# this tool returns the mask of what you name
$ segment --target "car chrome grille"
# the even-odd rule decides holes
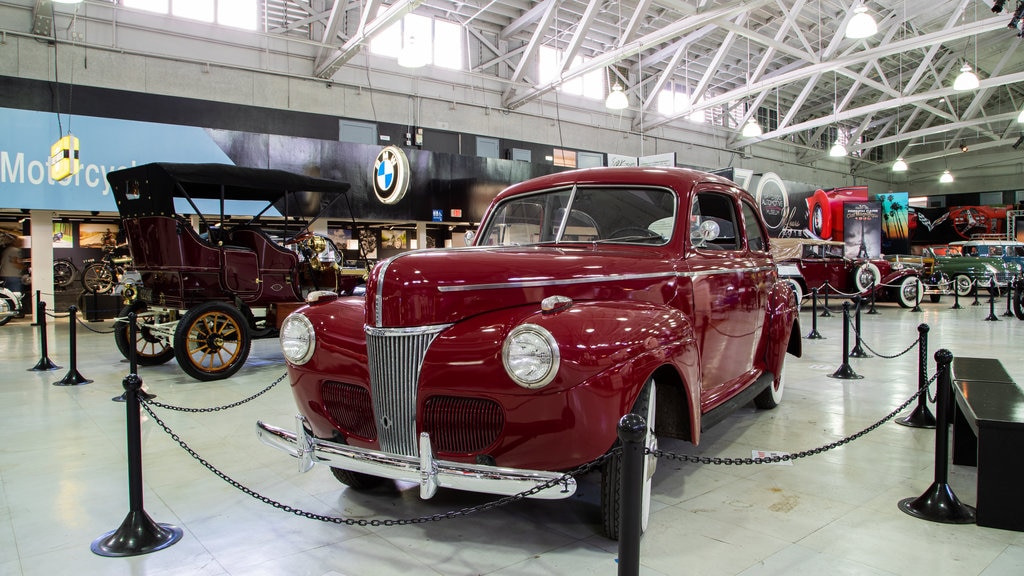
[[[418,457],[418,439],[416,425],[416,408],[419,374],[427,349],[436,336],[450,325],[438,325],[412,328],[381,328],[366,326],[367,346],[374,420],[381,450],[388,453]]]
[[[1012,281],[1015,275],[1011,273],[996,273],[995,280],[998,285],[1005,285]]]
[[[469,453],[482,451],[493,443],[500,433],[504,422],[503,413],[498,403],[486,399],[445,396],[434,396],[427,400],[424,407],[423,424],[424,430],[430,434],[432,443],[437,452],[454,453]]]
[[[372,404],[369,391],[361,387],[352,384],[329,381],[322,384],[322,395],[325,408],[329,416],[339,428],[351,434],[370,440],[376,439],[376,429],[373,424]]]

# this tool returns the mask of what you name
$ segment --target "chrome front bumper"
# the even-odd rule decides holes
[[[553,480],[560,479],[563,475],[557,472],[527,470],[481,465],[463,464],[434,458],[429,436],[426,432],[419,434],[419,457],[388,454],[320,439],[313,436],[305,418],[296,415],[296,433],[257,421],[257,435],[263,443],[285,452],[298,459],[300,472],[307,472],[316,462],[332,467],[386,478],[419,483],[421,498],[430,499],[440,487],[505,496],[517,494]],[[533,494],[530,498],[547,499],[562,499],[573,495],[576,489],[576,480],[570,476],[552,486]]]

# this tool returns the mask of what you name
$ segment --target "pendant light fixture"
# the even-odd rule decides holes
[[[964,52],[964,62],[957,77],[955,78],[953,86],[954,90],[961,91],[974,90],[978,88],[980,84],[979,79],[967,61],[967,57],[970,49],[970,39],[968,39]],[[975,60],[977,63],[977,40],[975,36]],[[975,20],[977,20],[977,15],[975,11]]]
[[[891,168],[893,172],[906,172],[908,169],[908,165],[902,157],[898,157],[894,163]]]
[[[940,183],[946,184],[954,182],[954,178],[949,169],[945,169],[939,179]]]
[[[835,141],[829,150],[829,156],[835,158],[843,157],[847,156],[848,152],[844,145],[839,140],[838,112],[837,83],[837,75],[835,71],[833,80],[834,84],[834,109],[836,117],[835,123],[836,137]]]
[[[1022,110],[1017,119],[1017,122],[1020,123],[1024,123],[1024,110]]]
[[[758,137],[761,136],[763,132],[756,119],[756,109],[744,125],[741,131],[741,136],[748,138]],[[747,57],[746,61],[747,67],[746,84],[750,85],[750,39],[747,35]]]
[[[605,104],[606,108],[610,110],[621,110],[626,109],[629,105],[629,100],[622,85],[616,79],[606,99]],[[620,45],[622,32],[621,23],[621,1],[619,4],[619,12],[617,24],[618,32],[618,37],[617,41]]]
[[[404,37],[404,44],[402,49],[399,54],[397,62],[401,67],[408,68],[419,68],[425,66],[428,62],[429,54],[423,49],[414,33],[410,33]]]
[[[848,22],[845,33],[846,37],[852,39],[862,39],[867,38],[878,32],[877,24],[873,17],[868,13],[867,7],[862,4],[854,10],[854,14]]]

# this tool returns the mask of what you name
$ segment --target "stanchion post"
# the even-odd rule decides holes
[[[854,348],[850,352],[850,357],[861,358],[870,358],[871,356],[862,348],[861,333],[861,304],[863,299],[859,295],[855,297],[855,329],[856,335]]]
[[[877,310],[875,305],[876,301],[876,292],[875,288],[876,286],[875,279],[874,277],[871,278],[870,295],[870,301],[869,310],[865,313],[871,315],[880,314]]]
[[[950,309],[961,309],[963,308],[959,302],[959,293],[956,287],[955,283],[951,286],[954,287],[952,291],[954,295],[954,304]],[[941,283],[941,278],[940,281]],[[941,292],[941,287],[940,290]]]
[[[929,384],[927,373],[928,358],[927,349],[929,326],[923,323],[918,326],[919,338],[918,342],[919,358],[919,387],[920,393],[916,407],[907,417],[895,420],[897,424],[917,428],[936,428],[936,419],[928,407],[927,388]]]
[[[972,280],[972,289],[973,301],[971,306],[980,306],[978,295],[978,284],[976,280]]]
[[[39,325],[39,305],[42,300],[41,297],[41,290],[35,290],[35,299],[33,305],[33,311],[36,316],[36,321],[32,322],[30,325],[34,327]]]
[[[1011,309],[1011,306],[1014,289],[1012,281],[1008,281],[1006,288],[1007,293],[1006,304],[1006,308],[1002,316],[1005,317],[1013,317],[1014,315]]]
[[[818,332],[817,325],[817,288],[812,288],[811,293],[812,291],[812,328],[810,333],[805,337],[808,339],[823,339],[824,337]]]
[[[829,377],[840,379],[859,379],[864,377],[857,374],[852,368],[849,363],[849,320],[849,302],[843,302],[843,361],[841,366],[832,374]]]
[[[68,308],[70,322],[69,329],[69,369],[66,375],[59,381],[53,383],[53,385],[60,386],[67,386],[91,383],[93,380],[87,379],[81,375],[77,369],[77,312],[78,310],[76,306],[72,305]]]
[[[92,542],[91,551],[97,555],[109,557],[123,557],[140,555],[160,550],[176,543],[182,536],[182,530],[176,526],[154,522],[144,509],[143,494],[140,398],[145,394],[141,389],[144,381],[134,372],[135,365],[133,360],[132,371],[123,379],[124,397],[126,409],[129,498],[130,509],[119,528],[103,535]],[[130,335],[131,351],[135,350],[137,336],[134,314],[130,314]]]
[[[618,576],[638,576],[640,563],[640,542],[642,534],[643,495],[645,446],[644,441],[647,431],[647,423],[641,415],[629,413],[621,418],[618,424],[618,436],[622,443],[623,454],[621,460],[622,466],[620,487],[622,498],[619,521],[618,568]]]
[[[829,308],[829,288],[830,286],[827,279],[823,287],[824,289],[824,295],[823,308],[820,317],[831,317],[832,314]]]
[[[954,355],[947,349],[939,349],[935,355],[937,366],[937,414],[935,450],[935,471],[933,483],[920,497],[902,499],[898,505],[901,510],[910,515],[923,519],[936,522],[958,524],[975,523],[975,509],[960,502],[948,482],[949,450],[949,408],[951,400],[952,384],[950,367]]]
[[[922,300],[923,294],[923,284],[919,278],[916,284],[915,295],[915,304],[911,310],[911,312],[923,312],[920,306]]]
[[[999,321],[999,317],[994,313],[995,293],[997,290],[994,279],[993,277],[990,281],[989,289],[990,291],[988,303],[989,303],[989,312],[988,316],[983,321]]]
[[[40,358],[35,366],[27,370],[30,371],[46,371],[60,369],[61,367],[52,362],[48,356],[47,330],[46,313],[46,305],[45,301],[40,300],[37,305],[36,312],[38,319],[37,325],[39,329],[40,341]]]

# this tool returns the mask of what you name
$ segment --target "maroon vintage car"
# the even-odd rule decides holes
[[[262,440],[299,458],[303,469],[322,462],[344,483],[355,488],[374,486],[386,478],[417,482],[425,499],[442,486],[494,494],[516,494],[608,453],[616,443],[616,424],[631,409],[649,421],[648,445],[655,446],[655,434],[698,442],[702,430],[744,402],[771,409],[782,399],[784,355],[801,351],[796,301],[788,284],[778,278],[765,228],[751,196],[726,179],[700,172],[673,168],[596,168],[551,175],[512,186],[493,200],[470,248],[414,251],[380,262],[369,277],[365,300],[318,293],[286,319],[280,335],[300,416],[298,433],[258,423]],[[602,515],[607,535],[618,536],[619,462],[612,457],[603,468]],[[575,491],[574,481],[534,494],[541,498],[567,498]],[[653,457],[647,460],[646,498],[654,468]]]
[[[817,289],[819,294],[824,294],[826,283],[830,294],[834,296],[870,296],[873,290],[877,298],[895,300],[901,307],[912,307],[918,304],[919,293],[923,296],[926,292],[920,276],[919,268],[897,261],[882,259],[854,259],[844,256],[844,246],[843,242],[801,238],[773,240],[772,251],[778,265],[780,277],[790,282],[798,296],[804,301],[812,289]],[[930,293],[933,302],[938,302],[939,292],[935,289]]]
[[[126,316],[134,311],[140,328],[134,351],[140,365],[157,365],[175,358],[186,373],[200,381],[230,377],[246,362],[252,339],[277,336],[282,319],[302,303],[307,292],[324,289],[350,293],[361,283],[365,272],[341,270],[341,253],[328,238],[310,233],[307,227],[317,213],[302,209],[326,203],[319,195],[337,196],[350,188],[347,183],[308,177],[277,170],[246,168],[227,165],[153,163],[110,172],[107,177],[121,216],[121,226],[141,281],[138,297],[121,311],[113,336],[120,351],[126,358],[133,352]],[[246,222],[227,223],[224,207],[240,201],[259,201],[264,210]],[[285,219],[262,222],[261,217],[277,206]],[[194,213],[202,234],[180,210]]]

